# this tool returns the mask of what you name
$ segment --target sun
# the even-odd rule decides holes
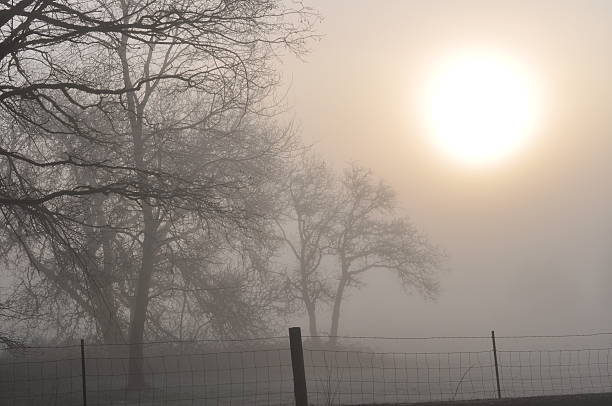
[[[498,54],[481,52],[465,52],[456,54],[439,64],[426,88],[425,99],[425,114],[428,131],[434,141],[449,154],[463,162],[473,165],[480,165],[498,162],[519,150],[534,134],[540,108],[539,92],[531,75],[515,61]]]

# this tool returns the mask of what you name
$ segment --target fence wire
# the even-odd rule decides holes
[[[125,345],[85,345],[85,374],[88,405],[294,405],[293,377],[288,337],[275,337],[270,339],[186,342],[160,342],[144,344],[144,389],[129,390],[129,347]],[[320,338],[304,340],[304,362],[309,403],[315,405],[357,405],[381,403],[413,403],[431,401],[486,399],[497,397],[494,355],[487,337],[474,337],[482,340],[459,346],[470,350],[448,351],[438,350],[458,343],[459,339],[439,344],[439,337],[416,345],[421,348],[436,339],[435,351],[401,351],[410,347],[403,337],[391,352],[383,348],[389,347],[389,337],[381,338],[380,349],[371,342],[377,337],[345,337],[333,345]],[[603,393],[612,392],[611,344],[590,347],[579,341],[573,341],[560,349],[547,348],[560,342],[542,342],[543,337],[501,336],[498,341],[497,350],[501,394],[504,398],[528,396]],[[64,405],[83,405],[81,354],[79,344],[59,347],[29,347],[22,349],[0,351],[0,405],[15,406]],[[587,335],[573,335],[578,340]]]
[[[144,344],[144,388],[138,390],[128,389],[129,369],[129,347],[122,345],[86,345],[85,350],[85,368],[87,405],[287,405],[293,402],[293,388],[289,344],[285,342],[251,347],[234,342],[230,345],[200,345],[182,342],[152,343]],[[6,355],[0,359],[0,404],[14,406],[63,405],[83,405],[80,345],[59,348],[32,348]]]
[[[475,352],[429,353],[393,353],[358,351],[305,350],[306,371],[309,400],[316,404],[407,403],[442,400],[490,398],[495,396],[496,390],[491,351]]]

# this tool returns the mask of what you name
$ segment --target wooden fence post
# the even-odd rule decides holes
[[[495,369],[496,379],[497,389],[498,399],[501,399],[501,394],[500,383],[499,372],[498,361],[496,344],[495,335],[494,331],[491,331],[491,335],[493,348],[494,361],[495,365]]]
[[[295,402],[296,406],[308,406],[306,381],[305,374],[303,351],[301,333],[301,329],[298,327],[289,328],[289,333],[291,357],[294,385]]]
[[[80,343],[81,353],[81,361],[82,383],[82,388],[83,406],[87,406],[87,399],[86,378],[85,356],[84,339],[81,339]]]

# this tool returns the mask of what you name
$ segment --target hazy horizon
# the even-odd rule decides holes
[[[296,120],[305,138],[314,141],[317,150],[336,163],[357,161],[369,167],[394,187],[413,222],[448,253],[447,272],[440,275],[441,291],[437,301],[426,301],[417,295],[405,295],[391,274],[382,271],[369,274],[365,288],[351,292],[343,307],[342,333],[349,335],[482,335],[493,329],[502,334],[549,334],[611,330],[607,309],[612,303],[609,293],[612,243],[611,186],[606,175],[612,171],[612,119],[612,83],[606,75],[612,68],[612,59],[607,49],[612,33],[612,7],[606,1],[572,2],[544,1],[525,3],[476,1],[421,1],[376,3],[369,1],[339,2],[309,1],[325,19],[317,30],[321,37],[303,63],[288,57],[283,64],[291,115]],[[420,124],[414,101],[433,59],[463,47],[506,53],[527,66],[542,83],[546,112],[535,137],[511,158],[486,168],[473,168],[452,161],[429,142]]]

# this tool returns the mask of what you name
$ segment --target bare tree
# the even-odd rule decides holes
[[[331,318],[330,341],[335,344],[339,327],[342,301],[345,297],[347,289],[360,286],[362,274],[372,270],[383,269],[395,272],[405,288],[414,289],[426,297],[436,297],[438,284],[435,276],[440,264],[441,255],[438,249],[430,244],[424,236],[404,217],[398,217],[394,193],[389,186],[375,179],[370,171],[353,164],[344,174],[342,181],[341,204],[342,210],[334,227],[334,252],[338,262],[338,271]]]
[[[322,161],[312,156],[300,157],[283,184],[287,208],[277,222],[283,240],[295,261],[295,266],[288,268],[287,283],[293,298],[304,306],[309,317],[311,335],[318,336],[316,306],[331,304],[330,343],[335,344],[338,336],[342,304],[348,289],[362,286],[361,278],[366,272],[376,270],[389,270],[395,272],[405,288],[415,290],[429,298],[436,297],[438,284],[436,276],[441,260],[441,253],[398,211],[394,193],[390,187],[375,179],[370,171],[356,165],[351,166],[337,179]]]
[[[318,336],[319,332],[317,325],[317,306],[328,301],[333,290],[322,263],[324,256],[329,253],[331,246],[330,234],[338,213],[335,179],[324,161],[309,153],[304,153],[298,159],[296,164],[291,168],[282,185],[280,195],[285,203],[285,207],[276,222],[283,241],[289,249],[290,254],[295,260],[295,266],[291,266],[286,280],[287,288],[292,300],[303,304],[309,319],[310,336]]]
[[[203,204],[206,199],[219,202],[219,210],[214,212],[190,206],[171,205],[167,202],[151,204],[150,211],[154,224],[149,232],[155,244],[147,249],[144,238],[147,229],[141,204],[115,196],[94,196],[76,201],[74,213],[81,213],[79,224],[74,221],[70,228],[72,239],[70,251],[49,243],[49,236],[44,234],[29,235],[16,228],[13,233],[38,272],[45,277],[45,283],[36,290],[38,297],[60,289],[79,307],[83,319],[92,319],[106,342],[128,342],[133,344],[130,348],[142,348],[147,321],[154,335],[170,331],[169,325],[159,324],[163,313],[169,314],[177,295],[182,295],[194,313],[199,312],[198,322],[211,323],[211,328],[199,331],[223,334],[255,333],[250,327],[263,326],[262,311],[272,305],[274,283],[263,281],[261,256],[263,243],[257,249],[245,247],[251,241],[266,241],[268,236],[262,236],[267,226],[272,200],[264,185],[275,172],[277,155],[284,150],[288,133],[244,127],[225,134],[193,131],[197,138],[187,143],[174,132],[171,139],[148,147],[155,164],[164,163],[166,171],[170,171],[187,186],[199,176],[206,177],[209,187],[198,195]],[[97,181],[96,171],[79,169],[72,171],[75,178],[89,175],[91,183]],[[144,283],[149,284],[142,294],[146,301],[136,301]],[[180,155],[182,160],[164,159],[174,154]],[[141,362],[142,356],[137,353],[131,356],[137,362]],[[142,363],[133,365],[134,371],[142,370]],[[207,168],[208,173],[202,173],[201,167]],[[136,388],[143,382],[131,383]],[[136,327],[138,336],[134,338],[133,332]],[[145,283],[141,274],[146,271]],[[140,320],[134,314],[143,314]]]
[[[262,203],[263,181],[273,169],[272,160],[286,149],[290,133],[270,131],[270,126],[255,117],[273,114],[267,102],[278,81],[271,60],[280,46],[301,53],[312,22],[310,11],[299,4],[293,9],[273,0],[189,1],[104,0],[76,3],[65,1],[24,1],[4,13],[0,96],[3,124],[12,135],[0,144],[1,167],[0,206],[6,227],[22,247],[32,265],[64,291],[94,318],[111,341],[115,339],[122,323],[114,276],[118,261],[128,261],[132,276],[124,289],[130,297],[126,318],[130,348],[130,387],[143,387],[142,345],[154,281],[166,269],[165,256],[183,240],[202,230],[202,244],[229,234],[228,229],[240,230],[245,234],[264,227],[269,207]],[[121,247],[128,255],[120,260],[114,252]],[[81,300],[89,292],[94,299]]]
[[[94,145],[110,146],[115,140],[100,132],[92,120],[81,120],[85,110],[97,109],[108,115],[119,96],[122,103],[131,103],[121,96],[153,88],[164,82],[178,83],[185,88],[221,89],[223,85],[242,86],[249,84],[234,100],[236,107],[252,97],[257,87],[266,85],[258,79],[269,77],[270,69],[266,64],[276,47],[284,47],[296,52],[303,52],[305,41],[309,36],[313,13],[305,7],[286,8],[274,0],[247,1],[239,0],[200,1],[104,0],[77,2],[66,0],[22,0],[14,4],[6,0],[0,13],[0,109],[5,123],[16,121],[30,139],[29,148],[12,144],[0,143],[0,156],[12,165],[11,177],[0,184],[0,205],[25,212],[35,218],[52,215],[44,207],[46,203],[62,197],[88,196],[94,194],[117,194],[131,198],[160,197],[153,186],[145,190],[141,183],[136,187],[143,168],[110,160],[103,155],[92,161],[90,156],[83,156],[69,149],[60,157],[50,157],[45,154],[45,145],[50,135],[77,134]],[[95,166],[114,173],[113,181],[96,185],[28,184],[21,182],[31,170],[48,171],[70,165],[82,167]],[[124,80],[125,64],[130,70],[140,57],[155,57],[156,48],[182,48],[182,61],[166,59],[166,68],[137,73]],[[124,48],[130,48],[129,60],[111,57]],[[135,49],[144,49],[144,53],[136,55]],[[173,72],[166,69],[173,64]],[[155,173],[162,178],[167,174]]]

